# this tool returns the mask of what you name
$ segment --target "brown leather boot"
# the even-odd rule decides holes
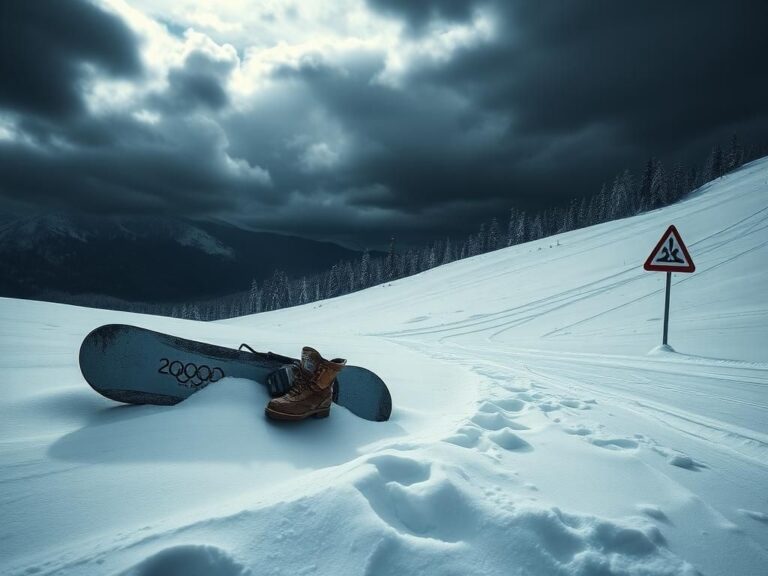
[[[287,393],[270,401],[265,410],[267,417],[278,420],[301,420],[311,416],[318,418],[323,418],[329,416],[332,399],[332,384],[337,374],[342,370],[346,363],[345,359],[337,358],[330,360],[324,359],[317,350],[310,347],[303,347],[300,365],[296,366],[294,379],[291,387]]]

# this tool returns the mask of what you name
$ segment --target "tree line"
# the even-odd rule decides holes
[[[202,302],[177,304],[129,304],[130,311],[198,320],[217,320],[285,308],[339,296],[416,274],[444,264],[514,245],[597,224],[642,213],[675,203],[690,192],[767,153],[766,147],[744,147],[735,135],[725,147],[717,143],[702,162],[688,166],[678,162],[668,167],[655,157],[649,158],[638,178],[629,168],[622,171],[592,196],[572,199],[568,204],[531,213],[511,207],[506,223],[502,223],[495,217],[489,221],[481,223],[477,231],[461,239],[439,239],[423,246],[398,251],[393,237],[386,254],[373,256],[367,249],[357,260],[340,261],[321,273],[293,278],[278,268],[264,283],[253,281],[247,290],[224,297]]]

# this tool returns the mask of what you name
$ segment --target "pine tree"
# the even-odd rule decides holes
[[[560,229],[561,225],[564,220],[564,212],[563,208],[560,207],[556,208],[545,210],[542,218],[543,236],[546,237],[557,233]]]
[[[692,191],[698,188],[702,185],[701,179],[702,177],[702,173],[697,166],[692,166],[689,172],[686,184],[686,192]]]
[[[385,280],[389,281],[393,279],[395,275],[395,240],[394,235],[391,239],[388,252],[386,258],[384,266],[384,272]]]
[[[475,250],[475,254],[480,254],[484,253],[487,249],[488,241],[488,235],[485,223],[481,223],[479,231],[476,240]]]
[[[595,223],[599,223],[607,221],[609,219],[610,205],[610,200],[606,184],[603,183],[595,203]]]
[[[522,211],[518,216],[516,225],[515,230],[515,239],[514,243],[518,244],[527,242],[529,238],[527,234],[528,229],[527,222],[527,215],[525,211]]]
[[[266,310],[275,310],[290,306],[294,303],[291,292],[290,282],[285,272],[277,268],[266,282],[263,290],[266,301],[264,304]]]
[[[629,169],[625,169],[621,176],[623,191],[626,197],[625,216],[628,216],[637,214],[639,210],[639,204],[637,190],[635,183],[634,175],[632,173]]]
[[[576,217],[576,224],[577,228],[581,228],[588,225],[588,205],[586,197],[582,197],[580,201]]]
[[[371,279],[372,285],[379,285],[384,282],[383,273],[383,267],[381,258],[376,258],[371,260]]]
[[[406,254],[399,254],[396,258],[396,277],[400,278],[404,277],[408,275],[407,271],[409,263]]]
[[[446,238],[445,247],[442,260],[442,264],[447,264],[453,261],[454,257],[452,248],[450,238]]]
[[[638,210],[643,211],[648,207],[652,206],[651,185],[653,179],[655,159],[652,156],[648,161],[642,176],[639,191],[639,203]]]
[[[339,295],[340,286],[340,282],[338,266],[337,264],[334,264],[328,273],[325,293],[327,298],[332,298]]]
[[[462,260],[468,257],[470,253],[470,251],[469,240],[465,240],[462,244],[459,255],[459,259]]]
[[[284,307],[289,307],[295,305],[297,302],[297,296],[294,291],[295,283],[291,281],[288,277],[286,272],[281,271],[281,286],[284,296]]]
[[[372,285],[371,280],[371,263],[370,254],[368,250],[366,249],[363,254],[361,260],[360,272],[359,279],[359,284],[360,288],[366,288]]]
[[[516,212],[515,208],[511,208],[509,218],[507,229],[506,239],[505,246],[512,246],[515,242],[514,237],[515,239]]]
[[[490,224],[488,234],[488,244],[485,250],[491,251],[495,250],[501,247],[500,241],[501,235],[500,233],[498,221],[496,217],[493,217]]]
[[[668,194],[666,178],[662,163],[660,161],[656,161],[653,168],[653,172],[651,182],[651,207],[655,208],[667,205],[668,203]]]
[[[723,157],[722,150],[719,144],[716,144],[713,148],[707,164],[707,168],[704,175],[707,182],[711,181],[718,178],[723,175]]]
[[[543,237],[543,230],[542,219],[541,214],[537,214],[532,221],[529,235],[529,239],[533,241],[537,240]]]
[[[476,255],[480,254],[480,244],[479,235],[473,234],[468,237],[468,257],[476,256]]]
[[[673,203],[680,199],[685,193],[685,172],[682,163],[678,161],[675,164],[672,170],[669,181],[669,199],[670,203]]]
[[[419,262],[418,251],[412,249],[407,252],[408,266],[408,275],[416,275],[419,271]]]
[[[346,285],[343,293],[353,293],[356,289],[356,279],[353,268],[350,262],[348,260],[344,267],[344,274],[346,278]]]
[[[257,301],[259,296],[258,285],[256,279],[252,279],[250,289],[248,295],[248,308],[249,313],[255,313],[259,312],[257,305]]]
[[[576,228],[577,211],[576,200],[572,199],[567,210],[565,212],[563,218],[563,231],[570,231]]]
[[[724,172],[726,173],[736,169],[742,165],[744,161],[744,151],[736,135],[734,134],[731,139],[725,161],[725,167]]]

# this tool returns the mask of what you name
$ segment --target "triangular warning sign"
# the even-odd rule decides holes
[[[644,270],[667,272],[695,272],[695,265],[679,233],[673,224],[671,225],[664,234],[661,239],[651,253],[644,265]]]

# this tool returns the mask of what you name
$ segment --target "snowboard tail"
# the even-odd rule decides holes
[[[112,323],[97,328],[87,335],[80,348],[79,360],[82,374],[92,388],[107,398],[120,402],[136,404],[174,405],[200,390],[226,377],[246,378],[267,386],[272,396],[286,392],[291,382],[287,369],[299,360],[276,354],[237,350],[178,337],[138,327]],[[387,421],[391,412],[391,396],[385,384],[374,372],[358,366],[347,366],[339,374],[334,383],[333,400],[358,416],[373,421]]]

